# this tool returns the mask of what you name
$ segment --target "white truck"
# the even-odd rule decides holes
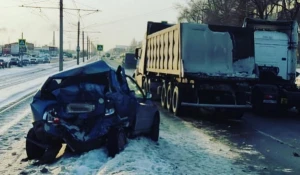
[[[255,111],[260,113],[276,109],[276,111],[285,111],[290,108],[294,107],[299,108],[300,106],[300,92],[295,82],[296,78],[299,74],[296,72],[297,64],[298,34],[298,23],[295,21],[271,21],[246,18],[242,27],[254,30],[255,54],[255,62],[258,70],[259,82],[253,87],[252,94],[252,104]]]
[[[17,44],[11,44],[11,55],[16,56],[20,55],[19,54],[19,45]]]

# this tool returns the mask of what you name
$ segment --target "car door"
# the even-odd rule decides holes
[[[138,105],[136,113],[135,132],[145,132],[150,130],[152,126],[154,116],[157,111],[157,108],[154,103],[150,100],[150,96],[148,96],[148,99],[144,94],[144,93],[134,80],[134,79],[129,76],[126,76],[127,84],[132,94],[133,92],[138,102]]]

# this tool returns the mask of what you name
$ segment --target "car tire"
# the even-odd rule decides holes
[[[153,141],[157,142],[159,138],[159,131],[160,119],[159,114],[155,114],[153,121],[153,122],[150,133],[150,139]]]
[[[107,141],[107,146],[108,156],[111,157],[116,157],[114,156],[124,150],[125,144],[126,146],[127,140],[126,135],[123,129],[115,128],[111,128],[109,132],[107,136],[108,136]]]
[[[40,147],[35,144],[31,142],[26,139],[26,151],[28,159],[39,159],[44,155],[45,151],[45,149]],[[34,130],[32,127],[28,132],[27,137],[28,138],[34,141],[38,142],[40,140],[38,140]]]

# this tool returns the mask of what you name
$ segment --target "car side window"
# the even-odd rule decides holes
[[[126,79],[128,86],[130,90],[130,91],[134,91],[135,93],[136,98],[144,98],[142,91],[140,89],[136,83],[131,78],[127,77],[126,78]]]

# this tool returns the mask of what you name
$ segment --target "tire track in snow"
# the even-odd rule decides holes
[[[28,104],[31,102],[32,98],[31,97],[33,96],[28,96],[12,106],[10,106],[5,109],[1,111],[0,116],[0,136],[2,135],[9,129],[13,126],[20,122],[22,119],[30,114],[30,108]]]

